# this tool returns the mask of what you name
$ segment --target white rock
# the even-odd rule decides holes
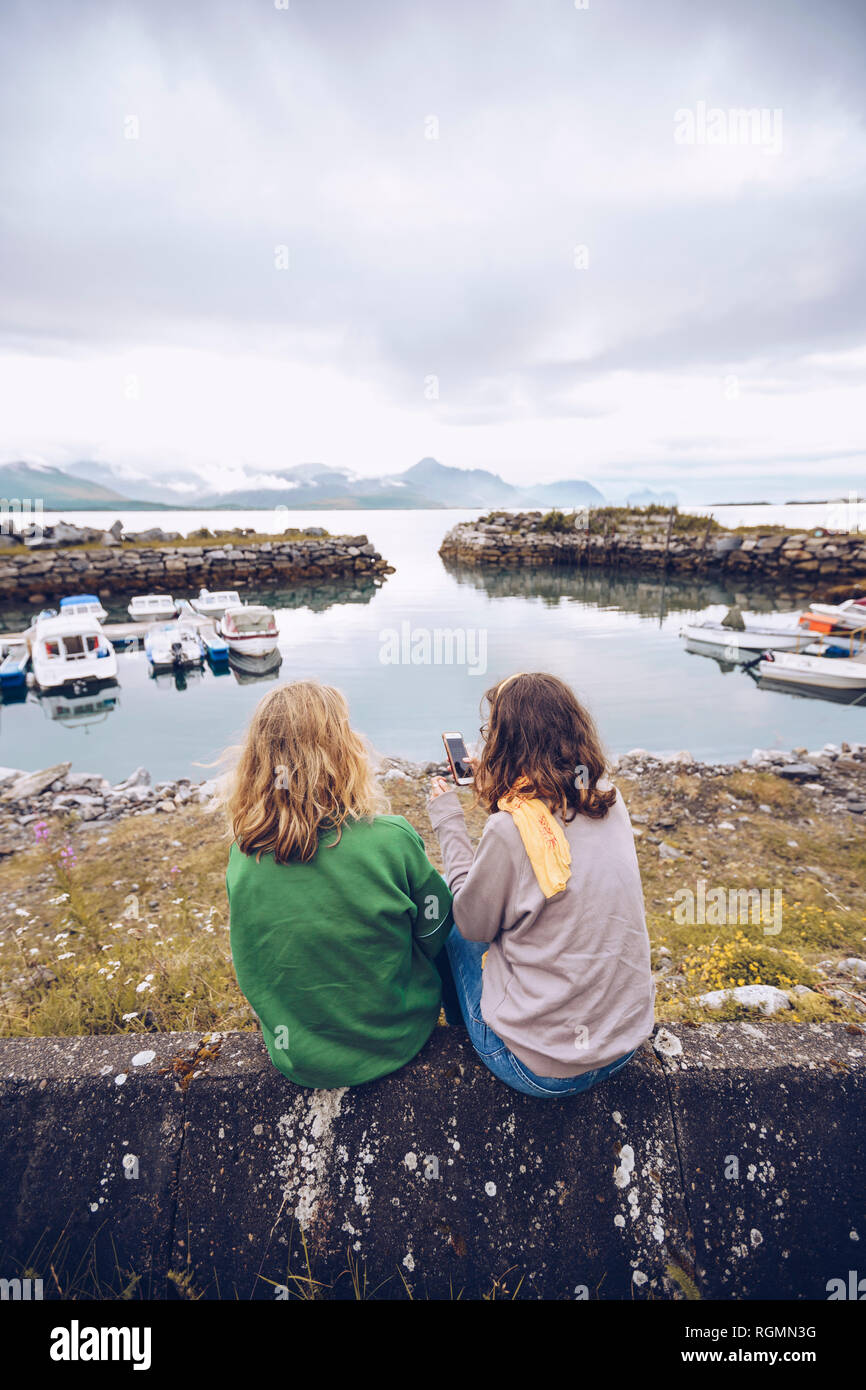
[[[666,1028],[659,1028],[653,1039],[653,1048],[657,1055],[661,1056],[670,1057],[681,1055],[683,1051],[682,1041]]]
[[[658,847],[659,858],[663,860],[671,860],[683,857],[684,852],[662,841]]]
[[[26,774],[7,784],[4,794],[4,798],[10,800],[24,800],[36,796],[52,787],[55,783],[66,777],[71,767],[71,762],[66,762],[35,772]]]
[[[143,767],[139,767],[123,781],[115,785],[115,790],[127,790],[134,787],[149,786],[151,782],[151,774]]]
[[[783,991],[775,986],[763,985],[749,985],[728,989],[715,991],[699,996],[698,1002],[705,1007],[713,1009],[719,1008],[731,1000],[744,1007],[756,1009],[768,1016],[792,1007],[791,1001]]]

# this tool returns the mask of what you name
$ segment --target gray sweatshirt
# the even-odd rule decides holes
[[[429,815],[442,847],[446,879],[454,897],[453,918],[463,938],[490,943],[483,974],[481,1015],[517,1058],[539,1076],[565,1078],[603,1067],[637,1047],[652,1034],[655,986],[652,976],[640,876],[629,815],[619,794],[604,820],[578,815],[564,827],[571,851],[571,876],[564,892],[545,900],[511,814],[499,811],[490,816],[474,856],[457,793],[453,789],[429,802]]]

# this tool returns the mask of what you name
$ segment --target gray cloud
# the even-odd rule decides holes
[[[593,387],[613,371],[713,373],[758,361],[764,376],[801,377],[799,357],[858,347],[866,336],[866,287],[860,246],[866,208],[863,59],[866,52],[866,9],[859,0],[775,0],[704,7],[684,1],[597,3],[580,12],[564,0],[441,0],[436,6],[291,0],[287,13],[262,2],[21,3],[6,3],[0,16],[0,288],[4,305],[0,345],[53,356],[151,343],[261,352],[339,367],[384,392],[395,407],[415,406],[429,373],[441,379],[441,420],[456,427],[522,418],[602,419],[610,407],[593,398]],[[785,138],[782,152],[680,148],[673,140],[674,112],[701,101],[717,106],[782,108]],[[274,268],[274,247],[289,247],[290,269]],[[588,247],[588,269],[573,266],[577,245]],[[140,122],[139,139],[123,138],[130,115]]]

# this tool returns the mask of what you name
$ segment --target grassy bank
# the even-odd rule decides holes
[[[245,1029],[256,1025],[231,971],[224,875],[228,847],[219,818],[195,803],[166,814],[136,815],[96,829],[69,817],[49,818],[18,831],[27,844],[0,861],[0,1031],[7,1036]],[[859,819],[844,812],[817,815],[814,794],[771,773],[740,769],[719,775],[685,769],[660,775],[622,775],[617,779],[634,821],[658,985],[658,1018],[683,1023],[747,1015],[732,1001],[710,1013],[694,1001],[703,992],[751,983],[807,988],[781,1016],[789,1021],[864,1017],[856,996],[866,986],[839,977],[830,964],[849,956],[863,957],[866,943],[866,848]],[[781,928],[750,917],[723,926],[676,920],[678,895],[700,881],[708,885],[767,888],[780,894]],[[388,779],[392,808],[419,827],[434,863],[441,863],[426,811],[426,778]],[[462,791],[472,838],[481,834],[485,816]]]
[[[592,535],[602,535],[636,528],[666,533],[672,507],[665,504],[651,504],[641,507],[608,505],[572,510],[553,509],[540,515],[533,525],[535,531],[552,534],[573,533],[576,529]],[[708,531],[711,536],[728,535],[752,536],[770,534],[783,536],[800,535],[813,528],[767,524],[726,527],[709,515],[683,512],[673,507],[672,534],[677,537],[702,535]],[[494,509],[478,518],[482,524],[497,523],[515,532],[523,528],[527,512],[518,515]]]

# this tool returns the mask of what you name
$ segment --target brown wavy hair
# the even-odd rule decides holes
[[[340,691],[315,681],[297,681],[273,688],[257,705],[236,762],[225,804],[233,838],[242,852],[257,858],[272,852],[278,863],[313,860],[322,832],[337,830],[336,845],[346,822],[367,819],[387,809],[387,800],[376,781],[365,741],[350,726],[348,704]]]
[[[580,813],[596,820],[605,817],[616,798],[616,789],[599,789],[598,782],[608,771],[607,761],[592,717],[562,680],[547,673],[519,673],[487,691],[482,700],[489,706],[487,723],[480,729],[486,743],[474,777],[476,796],[489,812],[497,810],[499,800],[519,789],[543,801],[552,812],[559,811],[567,823]]]

